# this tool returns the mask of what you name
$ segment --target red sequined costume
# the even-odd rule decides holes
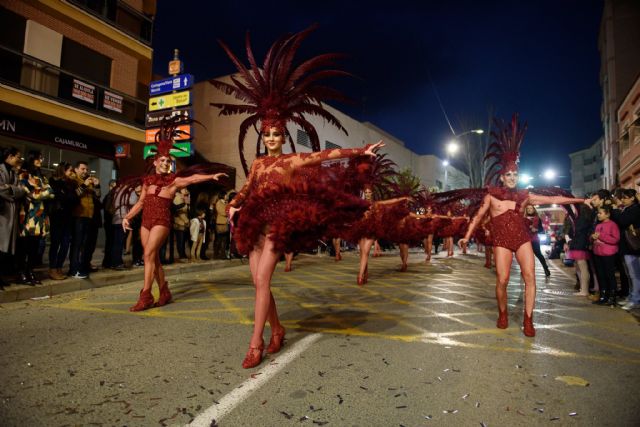
[[[234,236],[239,252],[246,254],[250,252],[261,236],[268,233],[273,241],[275,250],[292,252],[305,250],[317,246],[317,240],[337,231],[335,225],[355,222],[362,216],[370,204],[349,190],[350,186],[341,181],[341,175],[320,166],[323,161],[337,157],[350,158],[362,156],[368,147],[359,149],[350,149],[328,150],[312,153],[287,154],[261,157],[254,160],[246,183],[233,200],[229,203],[228,207],[242,208],[235,220]],[[296,158],[302,158],[307,166],[295,169],[292,164]]]
[[[531,241],[531,239],[527,225],[523,216],[522,204],[528,199],[529,195],[527,190],[511,190],[501,187],[490,187],[488,191],[491,196],[499,200],[508,200],[516,202],[515,208],[508,210],[501,214],[491,218],[491,228],[494,246],[504,247],[514,252],[523,244]]]
[[[157,174],[145,177],[143,181],[144,185],[148,186],[155,185],[156,187],[154,193],[147,192],[143,201],[142,222],[142,227],[149,230],[156,225],[160,225],[171,229],[172,223],[172,216],[170,210],[173,200],[158,195],[163,187],[169,186],[174,182],[176,175],[172,173],[164,175]]]
[[[409,210],[407,204],[402,202],[385,204],[383,201],[378,202],[374,202],[361,219],[345,227],[341,235],[346,241],[357,243],[360,239],[365,238],[374,240],[386,238],[389,233],[386,229],[391,225],[396,224],[409,214]]]

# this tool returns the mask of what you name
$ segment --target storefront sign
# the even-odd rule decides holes
[[[184,90],[190,88],[193,84],[193,75],[189,74],[183,74],[177,76],[151,82],[149,88],[150,95],[159,95],[164,93],[168,93],[174,91],[179,91]]]
[[[170,149],[170,154],[174,157],[188,157],[192,155],[192,147],[191,142],[181,142],[177,143],[174,143],[174,148]],[[143,158],[145,159],[156,154],[156,146],[152,144],[148,144],[143,147]]]
[[[104,90],[103,105],[105,109],[120,113],[122,113],[123,103],[123,97],[114,93]]]
[[[99,156],[103,158],[114,159],[114,147],[113,143],[86,135],[51,126],[38,122],[3,114],[0,114],[0,135],[5,135],[16,138],[57,147]]]
[[[185,125],[181,125],[176,128],[178,135],[174,136],[174,140],[188,140],[192,138],[193,129],[190,125],[186,124]],[[160,128],[149,128],[151,129],[146,129],[145,134],[145,143],[149,144],[150,143],[154,143],[156,142],[155,138],[157,133],[159,132]]]
[[[162,121],[177,116],[181,116],[185,118],[193,118],[193,110],[190,108],[181,108],[179,109],[147,113],[146,117],[146,121],[145,125],[149,128],[154,127],[159,127]]]
[[[72,95],[73,97],[81,100],[91,104],[95,104],[95,86],[79,80],[75,79],[73,80]]]
[[[115,157],[118,158],[126,158],[129,156],[130,150],[130,143],[122,142],[124,143],[119,143],[115,145]]]
[[[149,111],[154,111],[176,107],[184,106],[189,105],[191,101],[190,97],[191,91],[184,91],[182,92],[155,97],[149,99]]]

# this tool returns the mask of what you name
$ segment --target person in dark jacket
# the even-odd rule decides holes
[[[623,304],[623,309],[628,310],[640,307],[640,250],[634,250],[629,244],[624,234],[632,227],[636,228],[640,228],[640,205],[636,198],[636,191],[633,189],[623,189],[620,195],[620,199],[621,205],[613,211],[612,218],[618,225],[620,230],[621,236],[619,243],[619,252],[623,257],[626,270],[630,283],[630,291],[628,301]]]
[[[589,296],[590,270],[588,261],[591,259],[591,253],[589,249],[590,243],[589,238],[592,228],[592,220],[593,214],[592,210],[588,205],[580,205],[577,218],[575,222],[574,228],[569,245],[568,257],[575,261],[576,272],[580,286],[580,290],[573,295]]]
[[[80,201],[75,190],[76,186],[73,176],[73,165],[66,162],[61,162],[56,168],[53,175],[50,180],[50,184],[54,194],[54,198],[49,207],[50,220],[51,226],[49,256],[49,277],[54,280],[62,280],[67,277],[62,270],[63,265],[68,255],[70,245],[73,231],[73,222],[72,213],[73,207]]]

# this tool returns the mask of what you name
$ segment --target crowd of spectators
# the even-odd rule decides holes
[[[131,191],[110,181],[103,197],[100,180],[90,171],[87,161],[79,161],[74,164],[64,162],[58,163],[50,177],[42,172],[43,155],[37,151],[29,151],[25,159],[19,149],[9,147],[2,150],[0,166],[0,289],[12,282],[29,285],[41,284],[41,279],[34,270],[42,265],[48,245],[48,278],[55,280],[63,280],[69,277],[85,279],[99,268],[91,262],[97,247],[99,229],[104,229],[104,256],[101,268],[119,270],[143,266],[143,251],[139,236],[141,214],[132,223],[133,230],[126,233],[122,227],[122,220],[140,196],[141,186]],[[207,247],[214,241],[213,258],[227,259],[235,255],[229,245],[229,229],[225,211],[226,204],[236,194],[223,192],[210,196],[204,192],[199,193],[195,207],[191,205],[189,191],[185,188],[177,193],[172,203],[173,227],[160,255],[163,263],[174,262],[174,249],[177,249],[177,261],[186,262],[207,259]],[[198,223],[195,241],[190,229],[193,219]],[[131,262],[125,262],[125,255],[131,255]]]

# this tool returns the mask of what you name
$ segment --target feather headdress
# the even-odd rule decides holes
[[[509,171],[517,171],[518,167],[520,148],[524,138],[527,128],[527,123],[522,124],[518,120],[518,114],[514,113],[510,122],[506,123],[502,120],[494,119],[494,123],[496,130],[491,132],[493,142],[489,145],[484,160],[492,162],[488,168],[485,177],[485,185],[492,185],[497,183],[498,176]]]
[[[155,137],[156,151],[154,154],[154,159],[160,157],[169,157],[171,149],[180,149],[174,146],[174,140],[179,137],[186,136],[190,136],[188,133],[178,128],[182,125],[194,123],[196,120],[182,116],[171,116],[173,117],[163,119],[160,123],[160,128]]]
[[[305,114],[319,116],[348,134],[337,118],[323,108],[322,102],[328,100],[347,100],[339,92],[326,86],[319,85],[317,81],[331,77],[352,75],[346,72],[332,68],[337,60],[345,55],[329,53],[316,56],[294,67],[293,61],[301,43],[318,25],[314,25],[296,34],[284,36],[275,42],[268,51],[261,67],[257,64],[251,46],[249,32],[245,38],[246,51],[250,67],[246,67],[223,41],[219,43],[237,68],[241,78],[231,77],[233,85],[215,79],[209,80],[213,86],[245,103],[242,104],[210,103],[221,110],[218,115],[248,114],[241,124],[238,139],[241,162],[246,175],[248,170],[244,152],[244,140],[248,130],[252,125],[256,130],[259,121],[261,129],[276,127],[286,134],[286,124],[291,121],[308,133],[313,151],[320,151],[320,144],[318,135],[312,124],[305,118]],[[288,135],[291,148],[295,152],[294,140]],[[256,155],[259,155],[260,143],[259,138],[256,147]]]

